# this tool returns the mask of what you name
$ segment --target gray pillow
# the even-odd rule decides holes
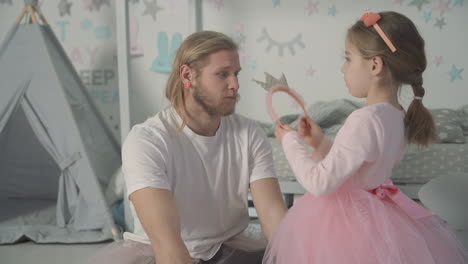
[[[290,115],[285,115],[280,117],[280,122],[284,124],[288,124],[288,125],[297,120],[301,116],[298,114],[288,114]]]
[[[465,136],[468,136],[468,104],[463,106],[458,110],[459,113],[461,124],[462,129]]]
[[[439,137],[442,143],[461,143],[459,144],[465,143],[465,139],[462,127],[462,122],[460,118],[459,111],[451,109],[432,109],[431,112],[433,116],[436,127],[437,134]]]

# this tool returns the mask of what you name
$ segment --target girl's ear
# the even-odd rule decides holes
[[[381,74],[384,70],[384,63],[381,57],[379,56],[375,56],[371,58],[371,71],[373,75],[377,75]]]
[[[179,72],[180,76],[180,78],[182,81],[184,85],[189,84],[191,84],[193,79],[194,79],[194,76],[192,68],[185,64],[183,64],[180,68]]]

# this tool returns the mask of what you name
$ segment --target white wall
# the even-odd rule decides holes
[[[431,107],[456,107],[468,103],[468,80],[466,71],[461,72],[461,79],[451,80],[449,73],[453,64],[458,69],[468,68],[468,52],[464,52],[468,44],[468,2],[442,0],[428,1],[420,10],[409,3],[422,1],[397,0],[321,1],[287,1],[283,0],[259,1],[238,0],[238,1],[216,1],[204,1],[203,28],[225,32],[237,39],[243,33],[245,40],[241,46],[246,55],[241,76],[241,95],[245,95],[240,102],[239,112],[261,120],[269,120],[263,98],[266,92],[250,79],[264,79],[263,71],[269,72],[279,77],[281,73],[285,74],[291,87],[295,88],[303,97],[308,105],[316,101],[340,98],[349,98],[340,69],[343,62],[344,42],[345,32],[368,8],[374,12],[391,10],[403,13],[413,20],[426,40],[428,64],[424,77],[426,92],[424,103]],[[295,45],[295,54],[293,55],[286,49],[281,57],[275,44],[268,52],[267,41],[259,41],[264,27],[275,42],[290,42],[296,35],[301,34],[305,49]],[[287,98],[278,97],[276,107],[280,113],[295,112],[290,103],[280,103]],[[402,95],[402,104],[409,104],[409,91],[407,87]],[[446,25],[441,29],[435,26],[436,19],[445,19]],[[433,62],[438,55],[444,59],[438,66]],[[447,10],[440,17],[440,11],[445,9],[441,3],[449,3]],[[424,13],[431,14],[432,19],[425,22]],[[333,16],[333,6],[337,12]]]
[[[258,120],[269,121],[265,105],[265,91],[251,79],[263,80],[265,71],[278,77],[284,72],[290,85],[300,93],[308,105],[316,101],[350,97],[347,93],[340,70],[343,59],[345,30],[368,8],[372,11],[394,10],[409,16],[419,28],[427,44],[428,67],[424,76],[426,95],[424,102],[431,107],[458,107],[468,103],[468,78],[465,70],[468,66],[468,2],[463,0],[360,0],[356,1],[340,0],[330,1],[288,0],[203,0],[203,28],[224,32],[240,42],[241,49],[241,99],[237,112]],[[91,5],[91,0],[73,1],[69,0],[40,0],[44,13],[91,93],[108,124],[119,138],[119,118],[115,30],[115,2],[111,0],[98,0],[103,5],[98,9]],[[130,15],[138,25],[139,30],[132,42],[134,48],[139,44],[143,50],[142,54],[132,56],[130,63],[131,74],[130,99],[131,125],[141,122],[167,105],[164,95],[165,83],[169,74],[152,70],[153,61],[166,52],[158,41],[161,31],[167,34],[170,49],[173,36],[178,33],[184,38],[194,30],[193,20],[190,16],[192,7],[195,0],[130,0]],[[5,34],[18,15],[23,5],[22,1],[0,0],[0,40],[4,38]],[[273,40],[279,43],[287,43],[301,33],[304,49],[294,44],[295,55],[285,49],[283,55],[279,55],[276,46],[267,51],[267,41],[258,42],[264,27]],[[297,112],[286,96],[277,95],[274,100],[280,113]],[[71,2],[70,14],[60,15],[59,4],[63,1]],[[454,65],[460,72],[460,79],[456,78],[452,81],[449,73]],[[444,19],[446,24],[441,28],[435,26],[437,19]],[[404,92],[403,103],[407,104],[409,96]],[[410,3],[423,3],[420,10]],[[153,1],[162,9],[151,9]],[[151,14],[150,10],[157,10],[154,20]],[[435,63],[437,58],[442,58],[441,63]]]

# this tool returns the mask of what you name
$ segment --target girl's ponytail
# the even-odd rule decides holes
[[[423,83],[422,75],[419,73],[414,80],[411,85],[413,89],[414,94],[414,98],[409,107],[406,114],[405,119],[405,123],[406,135],[409,143],[414,143],[421,146],[426,146],[439,140],[438,139],[436,132],[434,121],[430,112],[427,108],[423,105],[422,100],[425,94],[425,90],[422,85]]]

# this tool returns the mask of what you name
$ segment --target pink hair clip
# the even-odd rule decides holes
[[[368,27],[373,26],[384,41],[393,53],[396,52],[396,48],[390,40],[377,23],[377,21],[379,21],[381,17],[378,13],[366,12],[368,13],[363,14],[361,18],[360,19],[364,24],[364,25]]]

